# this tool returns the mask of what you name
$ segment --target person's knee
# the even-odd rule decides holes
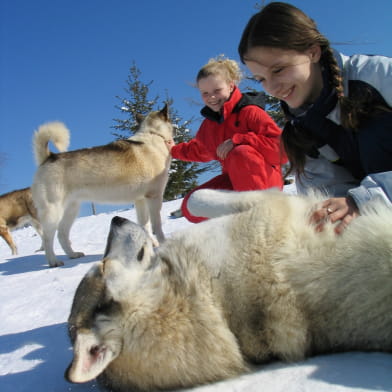
[[[195,216],[190,213],[187,207],[188,197],[186,200],[185,198],[181,206],[181,210],[183,215],[186,219],[192,223],[199,223],[207,219],[208,218]]]
[[[195,216],[190,213],[187,206],[189,198],[191,194],[198,190],[203,189],[217,189],[234,190],[232,185],[228,174],[224,173],[215,177],[204,183],[192,190],[185,196],[181,206],[181,210],[184,217],[189,221],[193,223],[198,223],[208,219],[208,218]]]

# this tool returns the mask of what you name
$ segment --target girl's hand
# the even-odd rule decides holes
[[[320,209],[316,210],[311,217],[311,222],[316,223],[316,231],[322,231],[324,226],[325,221],[329,219],[333,223],[340,220],[341,222],[335,227],[335,231],[337,234],[341,234],[345,228],[349,225],[351,221],[360,215],[359,210],[354,201],[349,197],[342,197],[338,198],[331,198],[323,202]]]
[[[218,157],[223,160],[224,159],[226,158],[228,154],[234,147],[234,145],[231,139],[227,139],[227,140],[220,144],[217,148],[216,152]]]

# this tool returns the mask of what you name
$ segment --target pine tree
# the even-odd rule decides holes
[[[134,62],[130,69],[125,90],[127,98],[123,98],[118,96],[116,98],[120,100],[121,104],[116,106],[126,117],[122,119],[118,118],[114,119],[115,122],[113,135],[120,139],[128,138],[134,134],[138,128],[137,116],[141,115],[145,116],[147,114],[157,106],[160,97],[156,95],[153,99],[149,99],[150,86],[154,82],[145,83],[140,80],[141,72]],[[168,183],[165,190],[164,200],[171,200],[182,197],[197,186],[197,179],[200,174],[208,170],[208,167],[200,165],[199,163],[182,161],[173,159],[171,164]],[[173,105],[173,100],[168,98],[164,101],[169,104],[170,116],[172,122],[175,130],[174,135],[175,144],[188,141],[192,138],[188,127],[193,120],[184,121],[178,114]]]
[[[265,93],[266,99],[266,106],[265,110],[274,120],[280,127],[283,127],[285,123],[285,117],[283,111],[282,111],[279,99],[276,98],[270,95]]]
[[[144,116],[148,114],[158,102],[159,96],[157,96],[152,99],[148,99],[149,88],[153,81],[151,81],[147,84],[140,81],[141,72],[133,61],[126,83],[128,84],[124,90],[127,96],[126,99],[116,95],[116,98],[121,101],[121,105],[114,106],[127,116],[123,119],[116,118],[113,120],[117,123],[112,127],[123,134],[113,131],[113,135],[120,139],[128,138],[136,132],[138,128],[137,116],[141,115]]]

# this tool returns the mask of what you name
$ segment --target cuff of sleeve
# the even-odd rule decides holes
[[[178,143],[178,145],[175,145],[171,148],[170,153],[173,158],[177,159],[181,159],[180,156],[179,152],[181,151],[181,147]]]
[[[242,144],[242,135],[238,134],[234,134],[236,135],[233,135],[231,139],[234,145],[237,145]]]
[[[367,188],[363,186],[359,186],[348,191],[348,195],[354,200],[359,210],[373,197]]]

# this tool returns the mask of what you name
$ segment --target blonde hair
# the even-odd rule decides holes
[[[224,80],[228,83],[234,82],[237,86],[239,84],[243,76],[239,63],[234,60],[226,58],[223,54],[218,56],[210,59],[199,71],[196,78],[196,84],[202,79],[207,77],[211,75],[218,75],[222,76]]]

